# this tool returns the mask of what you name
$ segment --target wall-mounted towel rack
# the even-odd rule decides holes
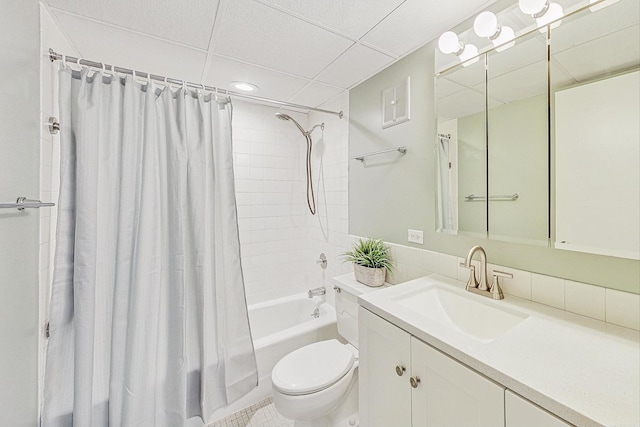
[[[25,197],[18,197],[15,203],[0,203],[0,208],[5,209],[17,209],[21,211],[27,208],[31,208],[50,207],[55,206],[55,203],[45,203],[39,200],[28,199]]]
[[[395,152],[397,151],[403,155],[406,154],[407,150],[406,146],[403,146],[399,147],[383,150],[378,151],[360,155],[352,158],[357,161],[364,162],[365,158],[382,154],[386,153]]]
[[[501,195],[489,196],[489,200],[498,201],[516,201],[519,197],[519,193],[515,193],[511,195]],[[483,201],[487,200],[487,197],[478,195],[471,194],[465,197],[465,201]]]

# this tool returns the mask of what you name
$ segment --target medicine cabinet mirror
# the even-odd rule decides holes
[[[567,0],[562,3],[565,13],[561,24],[537,30],[518,9],[517,4],[496,12],[498,19],[516,30],[515,44],[499,51],[473,34],[461,33],[460,40],[473,41],[482,52],[476,65],[454,64],[450,55],[441,61],[436,78],[436,109],[439,123],[436,144],[438,176],[438,231],[449,233],[485,233],[488,238],[546,245],[556,248],[628,258],[640,259],[640,107],[640,33],[639,29],[640,3],[636,0],[603,1],[597,2]],[[450,171],[448,180],[441,174],[445,164],[440,153],[444,137],[448,137],[448,162],[459,167]],[[486,157],[478,155],[466,164],[470,141],[476,151],[486,146]],[[474,66],[476,79],[464,80]],[[466,215],[474,215],[474,221],[467,220]]]

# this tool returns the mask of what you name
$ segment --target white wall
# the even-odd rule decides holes
[[[59,62],[53,63],[49,60],[48,53],[49,48],[68,55],[78,55],[76,49],[69,43],[61,30],[46,8],[40,3],[40,115],[42,124],[51,116],[56,117],[59,121],[58,94],[58,76]],[[40,209],[39,266],[39,324],[40,332],[38,338],[39,343],[38,348],[39,352],[38,375],[39,395],[41,399],[44,374],[44,360],[46,344],[46,338],[43,329],[48,316],[50,290],[53,272],[53,260],[55,249],[57,206],[52,208]],[[40,126],[40,200],[58,202],[60,176],[60,134],[52,135],[45,126]]]
[[[314,217],[308,211],[306,199],[306,140],[293,123],[275,119],[275,113],[281,111],[273,107],[234,100],[233,131],[236,189],[243,268],[247,298],[249,304],[308,290],[312,287],[323,286],[336,274],[345,271],[337,255],[344,250],[347,239],[348,218],[347,181],[348,119],[321,113],[302,114],[289,111],[282,111],[294,117],[306,130],[324,121],[324,132],[318,128],[313,133],[312,167],[317,207],[317,213]],[[348,98],[347,93],[324,108],[335,110],[348,110]],[[329,257],[327,270],[323,270],[315,263],[322,251]]]
[[[334,111],[343,111],[345,116],[341,119],[336,116],[313,112],[309,113],[309,125],[325,122],[324,138],[320,138],[323,134],[317,130],[313,133],[315,142],[313,154],[314,174],[316,181],[318,209],[316,215],[308,225],[311,249],[310,277],[312,286],[324,286],[327,290],[327,299],[332,305],[334,301],[334,293],[331,278],[353,270],[350,263],[342,263],[341,253],[348,249],[352,241],[348,234],[348,183],[349,161],[348,145],[349,137],[349,104],[348,92],[322,107]],[[324,271],[314,262],[322,252],[327,256],[327,267]]]
[[[307,227],[308,217],[306,201],[305,161],[306,151],[306,140],[293,123],[279,120],[274,116],[279,110],[273,107],[233,100],[233,134],[235,177],[242,259],[246,291],[249,304],[299,292],[307,288],[307,264],[311,261],[307,239]],[[307,117],[303,114],[285,111],[303,126],[307,127]]]
[[[39,214],[37,210],[16,211],[3,208],[0,212],[0,426],[35,426],[37,422],[38,276],[38,230]],[[38,48],[39,21],[37,0],[3,0],[1,6],[0,25],[0,115],[2,122],[0,129],[0,202],[14,202],[18,196],[37,197],[39,192],[39,104],[38,100],[39,76]]]

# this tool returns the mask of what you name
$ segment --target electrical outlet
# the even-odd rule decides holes
[[[408,242],[420,244],[424,244],[423,237],[423,232],[422,230],[418,230],[408,229]]]

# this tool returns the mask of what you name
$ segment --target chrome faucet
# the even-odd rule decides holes
[[[323,287],[317,287],[319,288],[310,289],[308,292],[308,297],[311,298],[314,296],[321,296],[326,294],[326,289]]]
[[[513,278],[513,274],[495,270],[492,272],[493,278],[493,282],[489,284],[488,276],[487,259],[486,253],[482,247],[478,245],[471,248],[464,262],[459,265],[470,270],[470,275],[467,283],[466,290],[477,294],[493,298],[498,300],[505,299],[499,283],[499,278]],[[472,263],[472,258],[476,252],[480,252],[480,281],[476,277],[475,267]]]

